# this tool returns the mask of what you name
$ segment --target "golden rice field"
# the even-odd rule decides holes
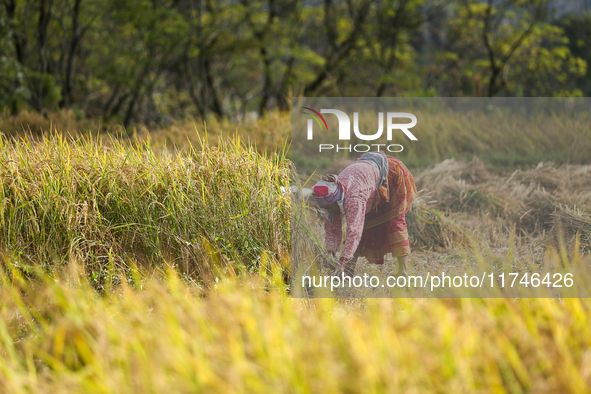
[[[259,123],[237,126],[211,124],[206,134],[201,126],[174,125],[147,135],[142,129],[124,138],[46,132],[27,139],[9,131],[0,143],[0,388],[9,393],[265,392],[340,393],[390,392],[421,393],[478,392],[543,393],[591,391],[591,299],[291,299],[289,286],[290,228],[290,199],[280,188],[290,184],[288,152],[289,117],[273,113]],[[410,273],[458,266],[480,257],[492,265],[504,260],[525,271],[548,258],[588,264],[591,228],[590,168],[583,156],[561,163],[494,169],[484,153],[475,162],[447,153],[434,166],[411,169],[422,191],[408,218],[413,250]],[[587,128],[579,127],[576,136],[555,149],[585,148]],[[28,122],[28,118],[3,120],[0,126],[13,131]],[[62,123],[74,131],[82,125],[55,121],[59,132]],[[535,145],[537,135],[520,136]]]

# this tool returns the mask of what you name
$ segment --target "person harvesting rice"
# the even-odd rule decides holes
[[[407,261],[410,249],[405,215],[417,194],[413,177],[406,166],[399,160],[380,151],[365,153],[338,175],[328,174],[312,188],[315,202],[327,211],[324,223],[326,248],[334,258],[342,240],[342,215],[346,217],[347,227],[344,248],[339,259],[339,271],[350,275],[354,273],[357,257],[366,257],[370,263],[384,265],[384,255],[390,253],[398,259],[398,274],[407,276]]]

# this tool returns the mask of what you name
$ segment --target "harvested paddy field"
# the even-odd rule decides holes
[[[2,140],[0,151],[0,241],[3,268],[0,273],[0,384],[7,392],[24,393],[94,392],[242,392],[249,391],[298,392],[587,392],[591,386],[590,299],[291,299],[288,279],[291,199],[280,188],[290,186],[289,160],[279,153],[266,154],[229,138],[214,145],[185,146],[178,152],[125,142],[49,136],[40,140]],[[494,169],[479,161],[444,160],[427,168],[412,169],[420,192],[408,216],[413,253],[410,260],[410,273],[444,270],[451,272],[480,259],[491,266],[508,263],[524,271],[553,260],[589,264],[590,166],[546,163],[517,169]]]

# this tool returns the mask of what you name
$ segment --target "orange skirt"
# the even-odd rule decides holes
[[[412,202],[416,196],[417,192],[413,177],[406,166],[398,159],[388,156],[389,165],[390,169],[387,180],[389,188],[389,199],[388,203],[381,197],[375,208],[365,216],[364,229],[360,243],[355,254],[356,257],[363,256],[369,260],[383,264],[383,258],[389,252],[395,257],[410,254],[410,248],[406,221],[405,216]]]

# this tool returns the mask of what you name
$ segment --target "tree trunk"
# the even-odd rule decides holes
[[[72,36],[68,52],[66,71],[63,90],[63,106],[67,108],[71,105],[71,95],[73,82],[74,64],[74,59],[76,51],[80,41],[81,35],[79,31],[79,25],[80,5],[83,0],[75,0],[72,23]]]
[[[16,31],[16,25],[14,20],[16,11],[16,0],[6,0],[4,4],[7,14],[10,28],[12,35],[16,59],[19,64],[24,67],[25,55],[26,37],[22,42],[19,35]],[[18,114],[19,110],[18,106],[18,102],[14,96],[11,97],[10,110],[11,114],[14,115]],[[17,79],[13,82],[15,86],[19,85],[19,81]]]
[[[262,58],[264,66],[264,80],[261,99],[258,112],[260,117],[262,117],[266,111],[267,103],[271,95],[271,86],[272,82],[271,77],[271,62],[267,50],[265,46],[261,46],[260,49],[261,58]]]
[[[220,119],[224,118],[224,114],[217,92],[217,90],[214,84],[213,78],[211,74],[210,64],[209,59],[205,59],[204,66],[205,75],[206,79],[205,84],[207,87],[211,97],[211,104],[212,110],[216,116]]]
[[[42,79],[44,74],[48,73],[49,68],[49,63],[46,52],[47,30],[51,18],[52,0],[41,0],[39,3],[39,15],[37,27],[38,51],[39,60],[38,71],[41,75]],[[37,85],[40,85],[37,92],[37,96],[33,103],[37,111],[42,112],[44,111],[46,93],[44,90],[43,81],[39,80]]]

